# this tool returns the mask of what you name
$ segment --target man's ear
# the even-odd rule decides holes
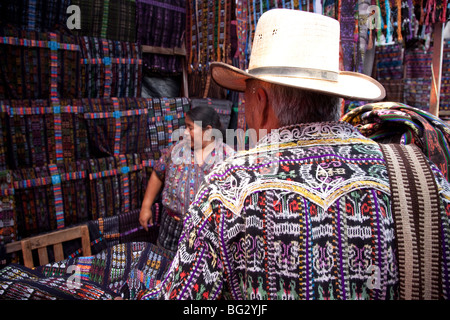
[[[269,117],[268,119],[270,112],[270,106],[268,98],[268,95],[266,91],[263,87],[259,87],[256,92],[255,94],[256,94],[257,101],[259,108],[258,118],[260,126],[258,127],[262,128],[267,124]]]

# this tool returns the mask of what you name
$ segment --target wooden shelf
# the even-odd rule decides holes
[[[186,56],[186,52],[185,48],[171,48],[159,47],[144,45],[142,45],[142,52],[145,53],[150,53],[167,55],[171,55]]]

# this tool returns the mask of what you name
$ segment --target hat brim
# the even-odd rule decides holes
[[[211,75],[215,82],[221,86],[231,90],[241,92],[245,91],[247,79],[256,79],[267,82],[277,84],[295,87],[340,97],[352,100],[379,101],[383,99],[386,94],[384,87],[376,80],[366,75],[359,73],[347,71],[341,71],[338,76],[338,81],[332,81],[296,77],[278,76],[254,76],[240,69],[225,63],[219,62],[211,62],[210,67]]]

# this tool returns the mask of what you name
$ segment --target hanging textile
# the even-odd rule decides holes
[[[154,98],[149,100],[148,128],[150,136],[151,152],[159,153],[163,149],[173,145],[172,134],[175,130],[179,129],[185,125],[185,114],[190,108],[190,100],[186,98]]]
[[[142,75],[142,55],[140,46],[135,43],[115,41],[90,37],[80,37],[79,45],[81,52],[81,97],[86,98],[130,97],[141,97]]]
[[[340,29],[341,35],[341,47],[343,51],[343,62],[345,71],[355,71],[355,67],[353,58],[356,45],[354,36],[355,26],[355,17],[357,8],[356,4],[356,0],[342,0],[341,11]]]
[[[148,100],[141,98],[101,98],[97,99],[82,99],[84,111],[84,116],[89,134],[89,141],[91,153],[93,157],[118,156],[122,154],[137,153],[147,152],[150,145],[150,138],[147,127],[148,117]]]
[[[51,99],[49,100],[6,100],[0,101],[0,105],[7,111],[9,138],[11,142],[11,149],[9,153],[10,162],[9,167],[14,169],[45,166],[45,165],[61,163],[65,161],[76,161],[82,159],[87,159],[90,155],[88,145],[88,135],[86,126],[83,120],[83,107],[75,100],[67,100]]]
[[[94,37],[116,41],[129,42],[136,43],[136,2],[133,0],[71,0],[71,5],[75,5],[79,6],[81,14],[81,28],[72,30],[73,33],[80,36]]]
[[[249,36],[248,29],[249,25],[248,21],[249,16],[247,4],[247,0],[237,0],[236,3],[236,20],[237,48],[235,56],[233,57],[232,64],[237,67],[243,70],[247,69],[248,65],[249,49]],[[233,96],[234,108],[236,108],[237,118],[237,129],[246,129],[245,112],[245,102],[243,93],[234,93]]]
[[[139,155],[135,154],[129,154],[112,157],[98,158],[89,160],[89,183],[90,205],[90,211],[93,219],[105,218],[115,216],[139,209],[141,205],[141,194],[144,190],[141,189],[141,176],[142,164]]]
[[[404,58],[405,76],[404,93],[403,102],[409,105],[426,111],[429,109],[431,84],[432,78],[431,68],[432,62],[432,46],[428,51],[420,48],[412,49],[406,49]]]
[[[403,73],[403,49],[401,44],[394,44],[390,45],[376,46],[375,65],[375,77],[384,87],[386,91],[386,98],[383,100],[390,101],[395,101],[399,102],[403,101],[403,92],[404,88]]]
[[[8,152],[9,148],[8,137],[8,123],[9,117],[8,113],[10,108],[2,101],[0,101],[0,171],[3,171],[9,168],[8,164],[8,159],[11,153]]]
[[[25,30],[43,32],[55,31],[59,26],[65,26],[68,16],[66,12],[71,3],[71,0],[2,0],[0,3],[0,23],[7,25],[11,25]]]
[[[139,44],[167,48],[183,48],[184,35],[186,31],[186,0],[180,0],[160,1],[150,0],[136,0],[136,22],[137,36],[136,40]],[[181,73],[183,60],[180,56],[147,53],[143,55],[143,62],[145,67],[153,71],[167,73]]]
[[[440,115],[442,117],[448,118],[450,114],[450,55],[450,40],[445,40],[443,44],[442,70],[441,79],[441,89],[439,105]]]
[[[41,33],[11,28],[0,28],[0,54],[2,58],[0,62],[0,69],[2,76],[0,80],[0,99],[45,99],[62,97],[67,98],[75,98],[79,96],[80,81],[79,74],[80,53],[75,37],[56,32],[48,33]]]
[[[226,91],[209,78],[209,62],[216,61],[231,62],[231,49],[230,45],[231,41],[231,21],[235,4],[231,1],[218,0],[212,1],[201,0],[188,2],[186,19],[188,19],[187,25],[191,27],[187,30],[187,45],[191,46],[188,55],[188,70],[189,92],[189,97],[208,97],[222,99],[226,97]]]

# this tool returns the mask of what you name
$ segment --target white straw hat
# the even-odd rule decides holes
[[[338,21],[332,18],[321,15],[303,11],[286,9],[272,9],[261,15],[256,28],[249,64],[248,70],[244,71],[225,63],[211,62],[211,74],[216,83],[226,88],[237,91],[245,91],[245,80],[250,79],[258,79],[263,81],[306,89],[355,100],[366,100],[371,101],[380,100],[385,97],[385,89],[378,81],[366,75],[359,73],[339,70],[339,56],[340,26]]]

